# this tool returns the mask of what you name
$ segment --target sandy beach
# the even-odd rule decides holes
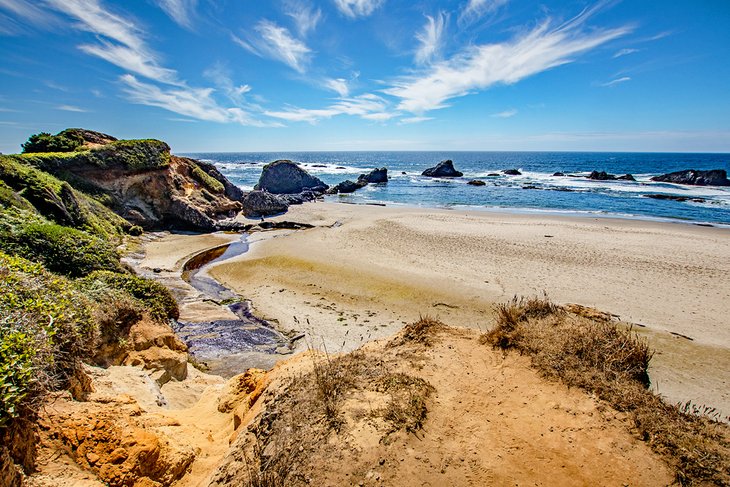
[[[636,324],[657,351],[652,363],[651,376],[655,387],[672,402],[691,400],[730,412],[730,322],[726,313],[730,295],[730,230],[679,224],[597,218],[586,218],[323,203],[315,203],[294,207],[277,219],[311,223],[317,227],[306,231],[280,231],[257,235],[248,252],[211,269],[211,275],[252,301],[257,313],[284,328],[305,331],[310,346],[336,352],[352,350],[367,340],[388,336],[421,315],[436,316],[448,324],[487,330],[491,325],[493,305],[517,295],[541,295],[545,291],[554,302],[582,304],[615,314],[623,321]]]

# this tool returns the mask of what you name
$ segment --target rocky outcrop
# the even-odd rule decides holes
[[[443,177],[447,178],[456,177],[462,177],[463,173],[459,171],[454,168],[452,159],[442,161],[434,167],[426,169],[422,174],[423,176],[432,177]]]
[[[515,169],[506,169],[508,170],[503,170],[502,173],[506,175],[520,175],[522,174],[519,170]]]
[[[263,170],[255,189],[269,192],[275,194],[294,194],[301,193],[306,190],[318,192],[323,192],[329,187],[318,178],[311,175],[290,160],[278,160],[264,166]]]
[[[361,188],[367,185],[367,183],[359,180],[356,182],[349,180],[345,180],[330,188],[327,192],[330,194],[336,194],[341,193],[343,194],[348,193],[352,193]]]
[[[679,171],[657,176],[651,178],[652,181],[673,183],[677,184],[707,186],[705,185],[716,186],[730,186],[730,180],[728,180],[726,171],[719,169],[706,171],[698,170],[689,170]]]
[[[688,201],[700,203],[706,202],[707,200],[703,198],[692,198],[684,196],[671,195],[665,194],[647,194],[643,197],[660,200],[670,200],[680,202],[684,202]]]
[[[387,168],[383,167],[374,169],[366,174],[361,174],[358,179],[358,182],[363,182],[367,184],[373,183],[374,184],[383,183],[387,183],[388,179]]]
[[[593,170],[587,177],[588,179],[602,181],[613,181],[618,180],[631,181],[635,181],[635,178],[630,174],[626,174],[618,177],[612,174],[607,173],[604,171],[597,171]]]
[[[288,203],[276,195],[263,191],[255,190],[246,194],[241,201],[243,208],[243,212],[246,217],[254,218],[274,215],[286,212],[288,208]]]
[[[477,186],[484,186],[487,184],[483,181],[474,179],[476,180],[471,180],[467,183],[468,185]]]
[[[222,221],[236,216],[242,207],[240,201],[243,193],[225,178],[213,165],[187,158],[170,155],[170,147],[163,142],[155,140],[123,140],[111,142],[61,157],[54,154],[32,154],[24,158],[26,162],[66,180],[73,186],[95,196],[132,224],[148,229],[183,229],[208,231],[224,229],[232,229],[237,226]],[[104,142],[105,133],[91,139]]]

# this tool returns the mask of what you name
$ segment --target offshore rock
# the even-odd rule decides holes
[[[515,169],[509,169],[501,171],[506,175],[520,175],[522,174],[519,170]]]
[[[483,181],[474,179],[476,180],[471,180],[467,183],[468,185],[477,186],[484,186],[487,184]]]
[[[730,180],[727,179],[727,174],[725,170],[717,169],[708,171],[696,170],[689,170],[679,171],[657,176],[651,178],[652,181],[673,183],[678,184],[706,186],[704,185],[719,186],[730,186]]]
[[[242,200],[243,212],[246,217],[254,217],[268,216],[283,213],[288,210],[288,203],[276,195],[264,191],[254,190],[245,195]]]
[[[343,194],[348,193],[352,193],[368,184],[358,178],[358,182],[354,182],[350,180],[345,180],[330,188],[327,192],[329,194],[336,194],[341,193]]]
[[[294,194],[301,193],[306,190],[321,192],[327,190],[328,186],[318,178],[311,175],[291,161],[287,160],[278,160],[264,166],[263,170],[255,189],[267,191],[276,194]]]
[[[374,169],[367,174],[361,174],[358,179],[358,182],[363,182],[367,184],[374,183],[387,183],[388,179],[387,168],[383,167]]]
[[[462,172],[455,170],[452,160],[445,160],[440,162],[437,166],[430,168],[426,169],[422,174],[423,176],[432,177],[459,177],[464,176]]]

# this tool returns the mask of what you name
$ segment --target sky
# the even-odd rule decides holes
[[[30,134],[80,126],[125,138],[156,138],[168,142],[175,152],[346,150],[511,150],[707,152],[730,152],[730,0],[627,0],[621,1],[437,0],[0,0],[0,152],[15,153]]]

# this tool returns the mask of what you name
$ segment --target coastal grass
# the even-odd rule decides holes
[[[675,468],[677,480],[681,485],[709,484],[730,486],[730,428],[712,414],[713,410],[690,405],[670,405],[648,389],[649,384],[648,367],[653,354],[646,341],[638,337],[632,329],[601,314],[586,317],[584,310],[577,314],[554,304],[546,296],[530,298],[514,298],[510,301],[496,306],[496,322],[494,327],[480,338],[482,342],[503,350],[513,350],[531,357],[533,366],[545,377],[561,381],[572,387],[580,387],[605,401],[614,409],[628,415],[632,433],[645,442]]]
[[[284,391],[277,394],[275,402],[263,395],[262,400],[267,404],[265,412],[248,428],[253,436],[249,440],[252,456],[246,458],[247,486],[274,485],[298,485],[307,483],[307,469],[316,462],[318,455],[336,455],[335,438],[343,439],[352,433],[350,429],[359,421],[377,425],[383,436],[381,440],[387,442],[390,435],[400,432],[413,435],[422,428],[428,414],[427,400],[435,390],[426,380],[397,370],[397,363],[378,355],[370,355],[362,350],[336,356],[309,348],[312,368],[286,385]],[[361,401],[361,397],[379,397],[377,405]]]

